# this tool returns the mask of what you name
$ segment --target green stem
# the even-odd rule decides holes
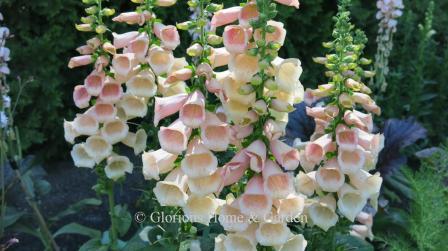
[[[112,250],[118,250],[117,245],[118,237],[117,230],[116,226],[117,226],[116,222],[116,218],[114,210],[115,206],[114,189],[114,185],[113,181],[110,181],[109,186],[108,184],[107,191],[109,208],[109,212],[111,223],[110,229],[111,247]]]
[[[1,167],[0,174],[0,183],[2,184],[1,188],[2,192],[1,197],[1,204],[0,208],[1,212],[1,218],[3,219],[5,218],[6,208],[6,203],[5,199],[6,195],[5,181],[4,177],[5,163],[6,158],[5,155],[4,142],[0,140],[0,169]],[[3,237],[4,231],[4,221],[0,221],[0,238]],[[4,132],[0,127],[0,134],[2,137],[3,140],[4,138]]]

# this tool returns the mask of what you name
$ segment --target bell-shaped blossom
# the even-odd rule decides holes
[[[213,113],[207,111],[206,116],[206,120],[201,125],[201,138],[204,145],[209,149],[213,151],[226,151],[230,142],[230,129],[228,124],[223,122]]]
[[[302,214],[304,209],[305,201],[304,197],[293,193],[292,193],[287,196],[287,197],[274,201],[274,204],[277,210],[277,214],[280,219],[284,221],[291,221]]]
[[[184,68],[170,73],[166,80],[166,83],[170,84],[173,83],[180,81],[184,81],[188,80],[192,77],[193,73],[194,72],[190,69],[188,68]]]
[[[367,199],[363,196],[361,192],[355,189],[349,185],[345,184],[338,192],[338,200],[337,205],[340,212],[348,219],[353,222],[355,218],[362,210],[367,203]]]
[[[72,57],[69,62],[68,66],[69,68],[73,68],[87,65],[93,63],[93,60],[92,55],[84,55],[80,56]]]
[[[89,106],[89,101],[90,103],[91,96],[87,90],[88,89],[84,86],[82,85],[78,85],[74,87],[73,98],[76,106],[81,109]]]
[[[187,177],[180,168],[176,168],[169,173],[165,179],[165,180],[157,182],[156,186],[153,190],[154,194],[161,206],[177,206],[182,207],[186,205],[188,199],[187,190]]]
[[[234,6],[236,7],[232,7],[225,9],[220,10],[214,13],[214,14],[211,21],[211,26],[212,30],[218,27],[232,23],[238,20],[242,7],[238,6]]]
[[[90,47],[92,46],[86,45],[81,45],[83,46],[79,46],[76,50],[79,54],[84,55],[92,54],[94,52],[94,48]]]
[[[158,46],[152,46],[149,50],[148,58],[147,59],[152,69],[156,75],[162,75],[168,72],[173,64],[174,64],[174,57],[171,51],[167,50],[165,50],[162,48]]]
[[[297,83],[302,73],[301,63],[299,59],[293,58],[289,58],[291,59],[286,59],[281,62],[276,68],[275,78],[276,84],[277,82],[278,89],[287,92],[292,92],[295,87],[295,83]]]
[[[111,156],[107,158],[107,164],[105,168],[105,173],[108,178],[113,180],[115,181],[124,176],[125,176],[125,173],[132,173],[133,169],[133,165],[130,161],[126,156]]]
[[[299,235],[294,235],[284,244],[278,248],[278,251],[305,251],[305,250],[307,246],[307,242],[302,234],[297,234]]]
[[[193,178],[189,177],[188,182],[188,186],[192,194],[194,194],[200,196],[205,196],[213,193],[217,193],[220,189],[221,186],[223,182],[223,178],[221,174],[222,170],[223,169],[219,169],[212,173],[211,175],[197,178]]]
[[[240,250],[255,251],[257,250],[256,246],[257,246],[256,242],[250,238],[246,237],[248,236],[241,235],[238,233],[234,233],[227,236],[226,236],[223,242],[224,250]]]
[[[344,120],[347,125],[353,125],[360,129],[368,132],[372,131],[373,127],[373,119],[371,114],[365,114],[358,111],[346,111],[344,115]]]
[[[96,163],[99,163],[106,158],[112,154],[112,145],[103,137],[98,135],[94,135],[87,138],[86,142],[84,145],[85,150],[88,155],[95,160]]]
[[[229,72],[230,70],[233,74],[234,78],[238,81],[244,82],[245,83],[250,82],[253,76],[259,71],[259,67],[258,58],[254,56],[249,55],[245,53],[240,53],[242,54],[237,54],[231,55],[230,60],[228,64]]]
[[[208,58],[211,63],[212,68],[228,65],[229,62],[231,57],[230,52],[224,47],[220,48],[212,48],[211,50],[211,54]]]
[[[246,51],[250,37],[250,31],[243,27],[238,25],[227,25],[224,30],[223,37],[224,45],[227,51],[231,53],[243,53]]]
[[[129,32],[121,34],[113,33],[113,45],[116,49],[120,49],[123,48],[129,44],[140,35],[138,31],[132,31],[130,32]]]
[[[350,235],[353,236],[357,237],[363,240],[368,239],[372,241],[374,237],[372,231],[371,227],[369,228],[368,226],[360,224],[350,225]]]
[[[244,105],[248,105],[254,103],[256,98],[256,96],[255,92],[253,92],[249,94],[241,93],[241,89],[249,85],[242,81],[238,81],[233,75],[229,75],[222,80],[223,90],[225,95],[232,101],[234,101]],[[242,116],[246,115],[247,111],[248,110],[246,110]]]
[[[172,96],[179,94],[186,94],[187,92],[187,86],[185,82],[181,81],[172,84],[166,83],[166,79],[162,77],[158,76],[157,78],[158,86],[158,91],[163,97],[167,97]]]
[[[194,128],[198,128],[205,120],[206,115],[205,112],[205,98],[201,91],[196,91],[191,93],[185,103],[180,110],[180,114],[179,115],[180,119],[186,126]]]
[[[284,135],[285,129],[287,124],[280,121],[277,121],[270,119],[265,123],[263,130],[265,136],[270,140],[277,140]]]
[[[76,131],[74,127],[73,122],[71,122],[64,120],[63,126],[64,128],[64,137],[66,141],[72,144],[74,144],[74,142],[75,138],[79,136],[79,135]]]
[[[359,170],[359,171],[349,175],[350,179],[350,184],[352,185],[360,191],[364,197],[370,197],[380,192],[381,187],[383,179],[380,175],[380,173],[376,173],[373,175],[368,172],[363,170]]]
[[[318,187],[315,179],[316,171],[311,172],[307,173],[300,171],[297,175],[295,179],[295,187],[297,192],[308,196],[312,196]]]
[[[92,168],[96,165],[95,161],[87,152],[84,144],[78,144],[74,145],[70,153],[76,167],[79,167]]]
[[[268,159],[265,164],[262,174],[263,174],[264,184],[264,191],[270,196],[275,199],[285,198],[294,191],[293,180],[291,175],[282,171],[282,169],[273,161]]]
[[[137,54],[131,53],[126,53],[122,54],[118,54],[114,55],[112,62],[112,66],[115,72],[120,75],[125,76],[126,76],[131,72],[135,65],[135,60],[136,62],[135,55]]]
[[[245,171],[249,168],[250,159],[248,155],[246,154],[245,150],[240,150],[240,151],[236,153],[232,159],[223,167],[222,175],[223,179],[223,186],[225,186],[233,184],[239,181],[242,176],[243,176]]]
[[[155,78],[154,74],[150,71],[149,70],[145,70],[140,72],[136,75],[130,78],[126,83],[126,92],[136,96],[143,97],[147,97],[147,98],[155,96],[155,95],[157,91],[157,87]]]
[[[152,17],[151,13],[145,11],[141,13],[137,12],[125,12],[120,14],[112,19],[113,21],[118,22],[123,22],[131,25],[136,24],[142,25],[147,21],[151,19]]]
[[[291,147],[285,143],[277,139],[278,140],[271,140],[270,143],[270,148],[274,156],[281,166],[285,168],[287,170],[294,170],[299,166],[299,162],[300,158],[299,151],[296,149]]]
[[[255,2],[249,2],[243,7],[242,8],[238,16],[239,24],[246,27],[250,26],[250,22],[253,21],[257,20],[259,16],[259,14],[257,6]]]
[[[256,232],[256,239],[260,245],[265,246],[276,246],[285,244],[289,238],[291,232],[286,223],[264,222],[260,223]]]
[[[316,181],[319,186],[323,191],[330,192],[335,192],[339,190],[344,184],[345,180],[345,177],[337,163],[335,159],[333,159],[329,161],[323,166],[319,167],[315,175]]]
[[[187,149],[187,153],[184,158],[181,162],[181,167],[183,171],[188,177],[197,178],[208,176],[212,174],[217,170],[218,161],[215,155],[208,149],[203,145],[199,138],[194,138],[189,144]]]
[[[224,230],[234,232],[240,232],[244,231],[249,227],[250,223],[248,216],[242,214],[239,208],[238,200],[227,200],[227,202],[221,209],[219,213],[219,223],[223,226]]]
[[[257,172],[261,172],[263,169],[265,165],[266,157],[267,153],[266,152],[266,146],[263,141],[259,140],[257,140],[253,142],[246,148],[245,154],[250,157],[250,167],[253,171]]]
[[[121,85],[117,83],[112,82],[103,85],[101,92],[99,96],[101,102],[108,103],[116,103],[120,100],[123,95],[123,90]]]
[[[144,151],[146,148],[148,135],[144,129],[140,129],[135,133],[129,132],[126,136],[121,142],[126,145],[134,149],[134,154],[137,155]]]
[[[272,204],[272,198],[265,192],[264,187],[264,182],[262,176],[256,175],[249,180],[246,186],[245,192],[241,196],[238,200],[239,200],[239,206],[242,213],[246,215],[256,217],[260,219],[264,219],[271,212]]]
[[[123,140],[127,135],[129,130],[129,126],[123,121],[119,119],[117,119],[106,122],[101,129],[101,135],[111,144],[115,144]]]
[[[308,160],[313,162],[316,163],[320,162],[323,158],[326,152],[331,148],[333,143],[332,138],[330,134],[325,134],[316,140],[312,142],[308,143],[305,149],[305,153],[307,157]]]
[[[73,122],[73,127],[78,134],[81,135],[93,135],[97,133],[99,128],[99,124],[97,120],[92,116],[88,114],[77,114],[77,115]]]
[[[336,203],[333,197],[329,194],[324,198],[318,201],[311,204],[308,209],[308,213],[313,224],[319,227],[325,231],[327,231],[330,227],[335,226],[339,218],[337,214],[335,213]]]
[[[129,94],[124,94],[121,99],[120,104],[121,107],[124,111],[127,117],[133,118],[134,117],[142,117],[146,116],[148,109],[148,107],[144,98],[143,97],[139,97]]]
[[[188,198],[186,205],[183,208],[184,213],[190,222],[194,222],[201,223],[208,226],[210,222],[210,219],[214,216],[219,205],[216,199],[212,196],[206,196],[202,197],[193,195]]]
[[[358,145],[358,134],[356,130],[349,129],[349,128],[343,125],[339,125],[336,132],[336,142],[338,145],[339,149],[349,151],[355,151]]]
[[[102,72],[93,71],[92,73],[88,75],[84,81],[84,85],[87,92],[92,96],[98,96],[100,93],[102,89],[105,79],[105,74]]]
[[[269,20],[266,24],[274,28],[274,32],[271,33],[267,32],[265,41],[268,43],[270,42],[274,42],[279,44],[283,46],[286,36],[286,31],[284,28],[284,24],[280,22]],[[261,40],[262,38],[262,33],[260,29],[256,29],[254,33],[254,37],[255,41]]]
[[[186,126],[179,119],[175,121],[168,127],[161,127],[158,133],[159,143],[160,141],[161,148],[168,152],[175,154],[180,154],[187,149],[187,143],[191,133],[191,129]]]
[[[179,94],[167,97],[162,98],[158,97],[155,97],[154,119],[154,126],[158,125],[159,121],[179,111],[185,103],[188,97],[188,94],[182,93],[183,94]]]
[[[88,114],[92,115],[99,123],[104,123],[111,120],[115,119],[117,112],[117,108],[113,105],[114,104],[97,102],[95,105],[88,110]]]
[[[156,22],[154,25],[154,34],[161,40],[161,44],[163,48],[170,50],[174,50],[180,43],[180,37],[178,31],[176,27],[172,25],[165,25],[161,23]]]
[[[300,5],[299,1],[297,0],[274,0],[277,2],[284,5],[294,7],[298,9]]]
[[[359,147],[353,151],[349,151],[341,149],[338,150],[338,153],[337,160],[342,172],[346,174],[354,173],[363,168],[364,165],[366,160],[366,154],[364,150]]]
[[[150,42],[148,37],[146,33],[140,35],[129,43],[125,48],[123,51],[125,54],[128,53],[132,53],[134,54],[136,59],[140,61],[144,59],[147,54],[149,47]]]
[[[143,174],[146,180],[150,180],[153,179],[158,180],[160,179],[159,175],[167,173],[171,171],[174,167],[174,163],[178,156],[167,152],[161,149],[154,151],[146,152],[142,155],[143,169]]]

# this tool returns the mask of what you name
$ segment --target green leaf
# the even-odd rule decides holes
[[[88,198],[81,200],[73,204],[50,219],[52,221],[57,221],[62,218],[69,215],[77,213],[85,207],[88,206],[98,206],[102,204],[102,201],[98,199],[94,198]]]
[[[182,241],[179,246],[179,250],[177,251],[188,251],[189,249],[191,244],[191,240],[184,240],[186,241]]]
[[[12,207],[6,207],[6,212],[4,217],[2,220],[2,226],[5,228],[12,225],[18,221],[25,213],[26,212],[18,211]]]
[[[143,251],[149,249],[149,244],[142,241],[137,232],[129,241],[128,240],[122,250]]]
[[[117,226],[116,226],[120,236],[124,236],[126,234],[130,227],[132,222],[132,217],[130,213],[128,211],[126,206],[118,205],[116,205],[114,209],[113,217],[115,217],[116,218]]]
[[[370,251],[374,251],[374,250],[373,246],[369,243],[361,239],[360,238],[345,234],[337,234],[336,239],[336,246],[344,248],[341,250],[345,250]]]
[[[62,234],[78,234],[91,237],[92,238],[98,238],[101,236],[101,232],[98,230],[75,223],[70,223],[66,225],[65,225],[58,230],[58,231],[53,234],[53,237],[56,237]]]
[[[34,182],[34,185],[37,193],[41,196],[48,194],[51,190],[51,184],[47,181],[42,179],[38,179],[38,180]]]
[[[94,238],[84,243],[79,249],[79,251],[107,251],[108,249],[108,247],[106,246],[102,246],[101,242],[98,238]]]

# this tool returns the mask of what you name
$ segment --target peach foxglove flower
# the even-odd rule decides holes
[[[161,127],[158,133],[158,136],[162,149],[173,154],[180,154],[187,149],[187,143],[191,133],[191,129],[184,125],[181,120],[177,119],[179,120],[174,121],[170,126],[166,127]]]
[[[274,156],[281,166],[283,167],[287,170],[295,170],[299,165],[299,160],[300,158],[299,151],[289,146],[285,143],[279,140],[273,140],[271,141],[270,142],[270,148]]]
[[[168,72],[174,63],[174,57],[171,51],[167,50],[165,50],[162,48],[158,46],[152,46],[149,50],[148,58],[148,62],[156,75],[162,75]]]
[[[290,236],[291,232],[286,223],[264,222],[260,223],[256,232],[256,239],[260,245],[265,246],[273,246],[282,245],[286,243]]]
[[[323,191],[330,192],[335,192],[339,190],[344,184],[345,180],[345,176],[344,175],[340,169],[335,159],[332,159],[327,162],[324,166],[320,166],[315,175],[316,181],[319,186]]]
[[[264,135],[270,140],[276,140],[283,136],[286,127],[286,123],[270,119],[265,123],[264,127],[263,132],[264,130]]]
[[[73,122],[73,127],[78,134],[81,135],[93,135],[97,133],[99,128],[99,124],[97,120],[92,116],[88,114],[77,114],[77,115]]]
[[[212,48],[211,53],[211,55],[207,58],[210,60],[212,68],[214,68],[227,65],[229,63],[230,59],[230,52],[224,47],[220,48]]]
[[[350,226],[350,235],[357,237],[363,240],[368,239],[372,241],[374,237],[370,226],[370,229],[369,227],[365,225],[356,224]]]
[[[143,61],[148,51],[150,42],[148,37],[146,33],[141,35],[140,35],[129,43],[125,48],[123,52],[126,54],[127,53],[134,53],[136,58],[140,61]]]
[[[243,6],[238,16],[239,24],[246,27],[250,26],[250,21],[257,20],[259,16],[258,8],[257,7],[256,3],[252,2],[248,2],[244,7]]]
[[[154,25],[154,32],[157,37],[161,40],[161,46],[165,49],[170,50],[174,50],[180,43],[180,37],[178,31],[176,27],[172,25],[166,25],[159,23],[156,22]]]
[[[181,109],[188,97],[188,94],[178,94],[173,96],[165,97],[166,98],[155,97],[154,119],[154,126],[158,125],[159,121],[177,112]]]
[[[286,92],[291,92],[295,89],[295,85],[298,81],[303,71],[301,67],[301,63],[299,59],[293,58],[283,60],[276,68],[275,79],[279,90]]]
[[[327,231],[330,227],[335,226],[337,222],[339,217],[335,212],[336,203],[333,197],[330,194],[325,197],[319,201],[315,202],[308,207],[308,213],[313,224],[316,225],[325,231]]]
[[[315,180],[316,171],[311,172],[307,173],[300,171],[297,175],[295,179],[295,187],[297,192],[308,196],[312,196],[317,188],[316,178]]]
[[[123,90],[121,85],[117,83],[108,83],[104,85],[103,86],[101,92],[99,96],[101,102],[108,103],[112,103],[112,104],[116,103],[120,100],[123,95]]]
[[[126,53],[124,54],[118,54],[114,55],[114,57],[112,61],[112,66],[115,72],[120,75],[122,76],[126,76],[131,72],[135,65],[135,55],[137,54],[131,53]]]
[[[115,119],[117,113],[117,109],[113,104],[107,103],[103,103],[97,102],[93,107],[89,109],[88,113],[94,117],[99,123],[103,123]]]
[[[164,7],[169,7],[175,4],[176,4],[177,0],[156,0],[155,3],[157,6]]]
[[[311,95],[316,98],[320,98],[329,96],[334,89],[335,89],[335,85],[330,83],[329,84],[325,84],[319,85],[317,89],[311,90]]]
[[[240,151],[236,153],[232,159],[223,167],[222,178],[223,176],[223,186],[227,186],[235,183],[239,181],[241,177],[242,177],[249,166],[250,158],[246,155],[245,150],[240,150]]]
[[[74,127],[73,122],[71,122],[64,120],[63,126],[64,128],[64,137],[66,141],[72,144],[74,144],[74,142],[75,138],[79,136]]]
[[[180,168],[176,168],[170,172],[164,181],[157,182],[156,186],[153,191],[160,205],[165,206],[178,206],[182,207],[186,205],[188,198],[188,196],[186,192],[187,188],[187,177]]]
[[[318,100],[319,98],[313,95],[313,90],[312,90],[308,88],[305,90],[304,97],[304,102],[309,106],[310,106]]]
[[[226,204],[222,207],[219,213],[219,219],[218,217],[219,222],[223,227],[225,231],[240,232],[245,231],[250,225],[249,219],[246,215],[242,214],[239,208],[238,200],[228,200]]]
[[[198,43],[194,43],[194,44],[187,48],[187,54],[192,57],[196,57],[201,56],[201,55],[203,51],[203,47]]]
[[[218,169],[212,174],[208,176],[197,178],[193,178],[189,177],[188,181],[188,185],[191,192],[193,194],[200,196],[205,196],[214,193],[218,192],[220,188],[223,181],[221,175],[221,169]]]
[[[166,83],[166,79],[162,77],[158,76],[157,79],[158,87],[158,91],[163,97],[167,97],[172,96],[179,94],[186,94],[187,92],[187,87],[186,83],[182,81],[175,83],[170,84]]]
[[[272,206],[272,199],[264,190],[264,182],[262,176],[255,175],[247,183],[245,192],[241,196],[238,200],[240,209],[243,214],[250,216],[256,217],[260,219],[264,219],[271,212]]]
[[[86,55],[91,54],[94,52],[94,48],[90,47],[92,46],[86,45],[84,45],[79,47],[75,50],[82,55]]]
[[[84,81],[84,85],[88,93],[93,96],[98,96],[100,93],[104,84],[105,79],[105,75],[104,72],[100,72],[94,71],[92,73],[88,75]]]
[[[278,251],[305,251],[307,244],[307,242],[302,234],[297,234],[299,235],[294,235],[284,244],[280,247],[279,246]]]
[[[353,151],[349,151],[341,149],[338,150],[338,155],[337,160],[342,172],[345,174],[348,174],[356,172],[361,169],[362,169],[366,161],[366,153],[360,146]]]
[[[124,111],[127,117],[132,117],[130,118],[137,117],[145,117],[147,113],[148,107],[144,98],[139,97],[129,94],[124,94],[120,102],[120,105]]]
[[[371,114],[366,114],[356,111],[346,111],[344,115],[344,120],[347,125],[353,125],[362,130],[367,131],[372,131],[373,127],[373,120]]]
[[[157,87],[154,74],[149,70],[145,70],[140,72],[136,75],[130,78],[126,83],[126,87],[127,93],[129,93],[136,96],[149,98],[150,97],[154,97],[157,92]]]
[[[90,102],[91,96],[88,92],[86,87],[82,85],[78,85],[74,87],[73,98],[76,106],[81,109],[84,108],[88,107]]]
[[[190,222],[196,222],[201,223],[208,226],[210,222],[210,219],[214,216],[219,205],[217,201],[213,196],[209,196],[201,197],[193,195],[188,198],[186,205],[183,208],[185,215]]]
[[[269,20],[266,24],[274,28],[274,32],[270,33],[266,33],[266,41],[267,43],[271,42],[275,42],[281,44],[279,45],[283,46],[286,36],[286,30],[284,29],[284,25],[282,22],[272,21],[274,20]],[[261,32],[258,28],[254,33],[254,37],[255,41],[261,40],[262,39]]]
[[[136,133],[136,138],[135,143],[133,148],[134,150],[134,154],[137,155],[144,151],[146,148],[147,144],[147,140],[148,136],[145,130],[143,129],[139,129]]]
[[[170,172],[174,167],[174,163],[178,156],[167,152],[162,149],[160,149],[156,151],[145,152],[142,156],[143,168],[143,174],[146,180],[150,180],[153,179],[158,180],[160,179],[159,175]]]
[[[238,20],[242,7],[238,6],[234,6],[236,7],[232,7],[225,9],[220,10],[214,13],[214,14],[211,21],[211,29],[213,30],[217,28],[218,27],[226,25],[234,22]]]
[[[240,53],[242,54],[237,54],[231,55],[228,65],[229,70],[233,73],[236,80],[239,81],[246,83],[251,81],[252,78],[259,70],[258,58],[253,56],[248,55],[244,53]]]
[[[253,171],[257,172],[261,172],[263,169],[265,165],[266,157],[266,146],[263,141],[259,140],[257,140],[253,142],[246,148],[245,154],[250,157],[250,167]]]
[[[105,42],[102,46],[103,50],[108,53],[112,55],[115,55],[116,53],[116,48],[109,42]]]
[[[194,72],[190,69],[188,68],[184,68],[173,72],[169,74],[168,78],[166,79],[166,83],[170,84],[173,83],[180,81],[184,81],[188,80],[192,77],[193,73]]]
[[[206,120],[201,125],[201,138],[204,145],[209,149],[213,151],[226,151],[230,142],[230,133],[229,124],[222,122],[214,113],[208,112],[206,114]]]
[[[352,185],[360,191],[364,197],[370,197],[380,192],[381,187],[383,179],[380,175],[380,173],[376,173],[373,175],[364,170],[360,170],[355,173],[350,175],[349,174],[350,180],[350,184]]]
[[[92,59],[92,55],[84,55],[80,56],[72,57],[69,62],[68,66],[69,68],[73,68],[87,65],[93,63]]]
[[[151,19],[153,17],[152,16],[149,12],[145,11],[143,13],[133,12],[125,12],[113,18],[112,20],[116,22],[124,22],[130,25],[137,24],[138,24],[141,26],[147,21]]]
[[[356,130],[354,130],[350,129],[342,124],[338,126],[336,133],[336,141],[338,145],[339,149],[340,149],[348,151],[353,151],[357,148],[358,144],[358,134]]]
[[[269,159],[268,159],[265,164],[262,174],[263,174],[264,184],[264,190],[271,198],[278,199],[285,198],[294,191],[293,182],[292,176],[287,173],[282,171],[282,170],[276,163]]]
[[[129,32],[121,34],[113,33],[113,44],[116,49],[120,49],[125,47],[129,44],[140,35],[138,31],[132,31],[130,32]]]
[[[252,251],[256,251],[257,249],[256,247],[257,245],[255,241],[251,239],[246,236],[243,236],[237,233],[233,233],[226,236],[223,242],[224,249],[222,250],[237,250]]]
[[[180,110],[179,116],[181,121],[188,127],[197,128],[205,121],[206,114],[205,113],[205,98],[201,91],[196,91],[191,93],[183,106]]]
[[[361,192],[355,189],[349,185],[345,184],[338,192],[338,198],[339,198],[337,203],[339,211],[348,219],[353,222],[355,218],[362,210],[367,203],[367,199],[363,196],[362,196]]]
[[[237,25],[227,25],[224,30],[223,37],[224,45],[227,51],[231,53],[243,53],[246,51],[250,37],[250,31],[241,26]]]
[[[320,162],[323,158],[326,152],[331,146],[333,143],[332,138],[330,134],[325,134],[316,140],[307,144],[305,150],[305,156],[306,154],[308,160],[312,162],[316,163]]]
[[[72,150],[71,152],[71,156],[74,162],[74,165],[77,167],[93,168],[95,165],[95,160],[87,154],[87,152],[84,144],[78,144],[74,145]]]
[[[230,100],[238,102],[242,104],[247,105],[251,104],[255,102],[256,96],[255,92],[248,94],[241,93],[241,89],[244,89],[245,87],[249,87],[251,86],[242,81],[238,81],[233,75],[229,75],[222,80],[223,89],[224,93]],[[244,115],[248,114],[247,113],[246,111]]]
[[[290,194],[285,198],[274,201],[274,204],[277,210],[277,216],[284,221],[291,221],[302,214],[304,209],[305,201],[304,197],[291,193],[293,194]]]
[[[87,138],[86,142],[84,145],[85,150],[88,155],[95,160],[96,163],[99,163],[106,158],[112,154],[112,145],[109,143],[107,141],[104,137],[96,135]]]
[[[106,122],[101,129],[101,135],[111,144],[115,144],[121,141],[126,138],[127,135],[129,130],[129,126],[123,121],[119,119],[117,119]]]
[[[294,7],[298,9],[300,4],[298,0],[274,0],[279,3],[287,6],[291,6]]]
[[[181,168],[184,173],[189,177],[196,178],[204,177],[208,176],[212,174],[217,170],[218,161],[215,155],[208,149],[203,145],[199,138],[194,138],[189,144],[187,149],[187,153],[184,158],[181,162]]]
[[[127,157],[123,156],[111,156],[107,158],[107,164],[105,168],[105,173],[108,178],[113,180],[115,181],[124,176],[125,176],[125,173],[132,173],[133,169],[133,165]]]

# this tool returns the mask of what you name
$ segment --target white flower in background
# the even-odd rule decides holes
[[[11,105],[11,99],[8,95],[4,94],[6,95],[3,95],[2,100],[3,103],[2,104],[3,108],[9,108]]]
[[[379,10],[376,15],[376,18],[380,20],[380,32],[384,29],[391,29],[394,34],[396,31],[397,22],[396,18],[397,18],[403,15],[402,9],[404,8],[403,1],[401,0],[379,0],[377,3],[377,7]]]
[[[0,128],[6,128],[6,127],[8,124],[8,118],[5,113],[6,112],[1,111],[0,114]]]

